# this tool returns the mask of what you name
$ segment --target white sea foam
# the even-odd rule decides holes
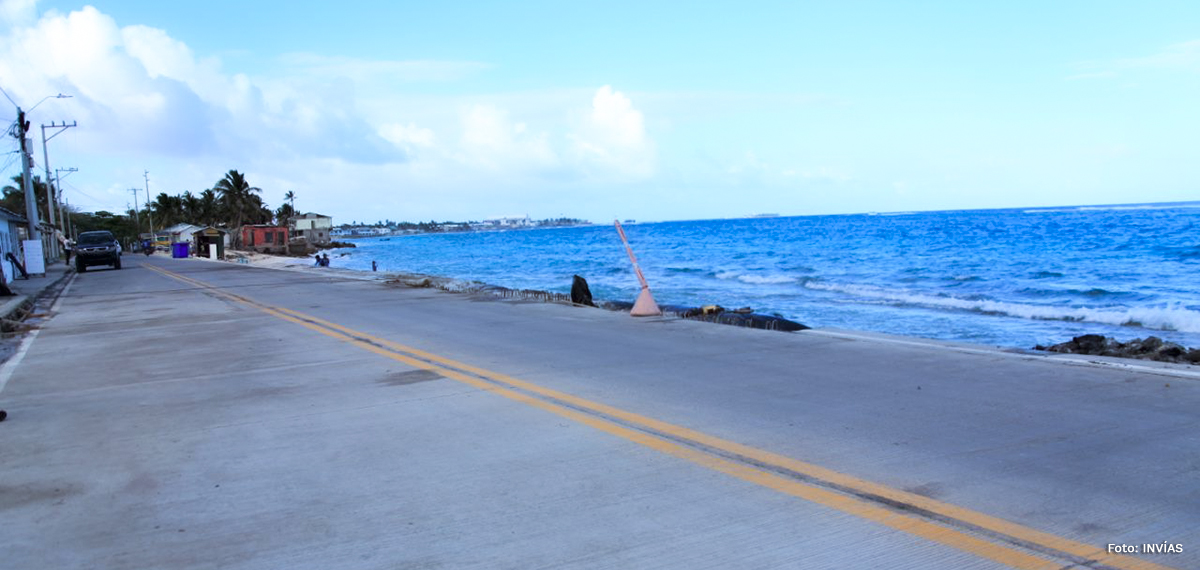
[[[797,281],[796,278],[784,275],[742,275],[737,277],[738,280],[749,284],[776,284],[793,283]]]
[[[949,296],[936,296],[906,291],[890,290],[872,286],[834,284],[819,282],[808,282],[803,285],[809,289],[834,292],[901,305],[914,305],[942,309],[960,310],[1003,315],[1034,320],[1054,320],[1078,322],[1088,322],[1121,326],[1136,326],[1156,330],[1186,332],[1200,332],[1200,311],[1188,309],[1178,304],[1155,307],[1106,308],[1047,306],[988,300],[965,299]]]
[[[1200,208],[1200,203],[1194,202],[1184,202],[1182,203],[1165,203],[1095,206],[1082,206],[1051,208],[1026,209],[1022,212],[1028,214],[1035,213],[1066,213],[1120,211],[1155,210],[1176,209],[1187,209]]]
[[[715,274],[715,277],[722,280],[736,280],[743,283],[757,285],[794,283],[800,281],[795,277],[779,274],[760,275],[744,273],[739,271],[723,271]]]

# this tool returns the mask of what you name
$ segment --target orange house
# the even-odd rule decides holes
[[[264,225],[247,225],[241,227],[241,240],[243,248],[262,253],[286,253],[289,240],[289,232],[287,227]]]

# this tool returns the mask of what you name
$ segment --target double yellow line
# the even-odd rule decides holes
[[[1114,568],[1126,570],[1170,570],[1168,567],[1071,540],[954,505],[865,480],[774,453],[716,437],[476,367],[355,330],[287,308],[265,304],[149,264],[143,265],[151,270],[371,352],[515,400],[665,453],[770,489],[819,504],[1016,568],[1050,570],[1073,564],[1095,568]]]

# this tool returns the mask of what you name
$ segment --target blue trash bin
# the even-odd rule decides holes
[[[173,244],[173,248],[172,255],[173,258],[188,258],[188,249],[189,244],[185,242],[181,242]]]

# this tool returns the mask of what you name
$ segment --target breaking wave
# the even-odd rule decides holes
[[[809,289],[839,293],[899,305],[923,306],[931,308],[967,311],[1035,320],[1050,320],[1074,322],[1085,322],[1179,332],[1200,332],[1200,311],[1192,310],[1177,304],[1157,307],[1103,308],[1048,306],[979,299],[966,299],[950,296],[937,296],[912,292],[889,290],[873,286],[835,284],[812,281],[803,285]]]
[[[727,280],[736,280],[743,283],[759,285],[768,284],[780,284],[795,283],[801,281],[798,278],[780,274],[766,275],[745,274],[734,271],[726,271],[724,272],[719,272],[715,275],[718,279]]]

